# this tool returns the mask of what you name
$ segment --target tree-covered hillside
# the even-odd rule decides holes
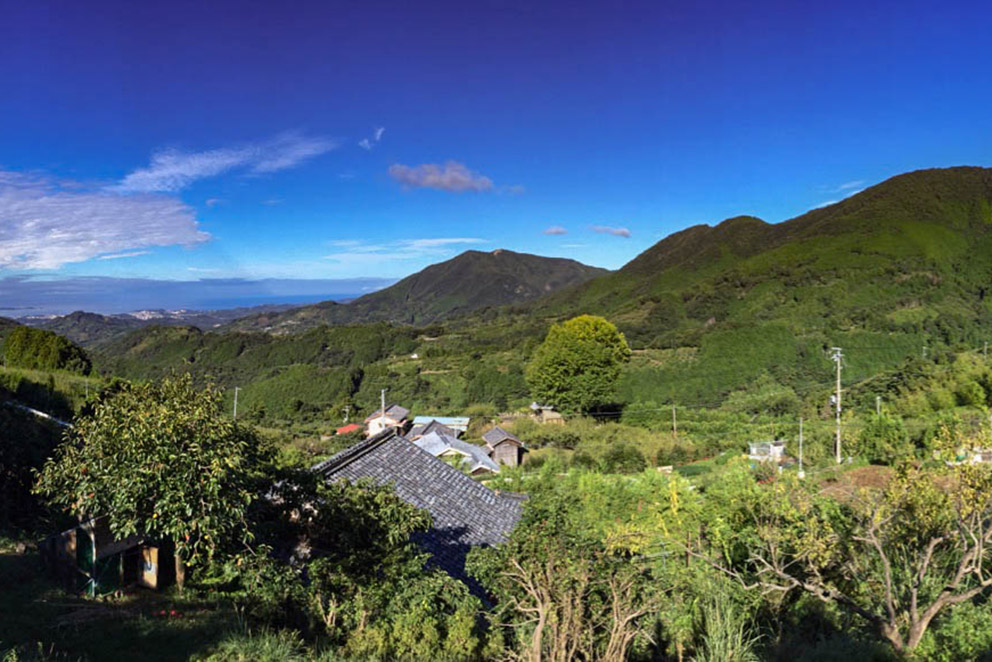
[[[86,374],[90,371],[91,363],[85,351],[67,339],[52,332],[22,326],[18,326],[5,334],[0,348],[5,366],[37,370],[45,370],[50,371],[61,370]]]
[[[409,311],[401,322],[418,322],[425,311],[445,300],[443,287],[471,279],[455,276],[466,256],[432,267],[387,290],[344,306],[312,307],[278,319],[280,335],[144,331],[107,347],[100,355],[102,368],[118,375],[144,377],[178,369],[213,375],[226,384],[243,386],[246,398],[271,411],[334,411],[348,405],[373,406],[382,387],[407,403],[453,413],[475,402],[506,406],[528,398],[521,372],[552,323],[586,313],[604,315],[624,332],[635,353],[620,378],[616,404],[661,403],[710,407],[758,394],[824,401],[835,376],[828,349],[838,345],[844,352],[842,383],[847,386],[900,369],[911,358],[936,358],[943,349],[972,350],[992,339],[989,288],[992,281],[992,170],[976,168],[920,171],[893,178],[837,204],[774,225],[749,217],[733,218],[714,227],[696,226],[664,239],[622,268],[531,302],[475,311],[429,330],[406,327],[335,327],[290,334],[327,318],[324,313],[354,306]],[[358,349],[380,337],[401,338],[403,347],[382,341],[389,350],[370,352]],[[528,257],[467,253],[474,265]],[[254,317],[247,325],[278,322]]]
[[[280,314],[266,314],[244,318],[229,326],[234,329],[291,332],[308,329],[321,324],[350,324],[386,321],[395,323],[422,325],[444,320],[476,310],[526,302],[567,287],[577,285],[607,271],[567,259],[543,257],[504,250],[489,252],[467,251],[450,260],[430,266],[385,289],[365,295],[347,304],[328,302],[304,307]]]

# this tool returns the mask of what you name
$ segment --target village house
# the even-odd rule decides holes
[[[369,438],[391,428],[405,428],[408,422],[407,420],[411,410],[395,404],[391,404],[385,407],[385,412],[380,408],[368,416],[364,421],[366,428],[366,434]]]
[[[479,446],[463,441],[452,435],[437,431],[433,431],[418,438],[414,443],[419,447],[434,456],[441,459],[471,475],[477,475],[499,472],[499,466],[489,455],[488,448]]]
[[[429,423],[414,424],[410,431],[405,435],[408,440],[414,442],[423,437],[434,432],[454,437],[459,437],[458,431],[452,429],[442,423],[432,419]]]
[[[781,463],[785,458],[785,441],[764,441],[749,443],[749,448],[748,457],[751,461],[760,462],[768,462]]]
[[[522,464],[523,454],[528,450],[522,441],[512,434],[497,426],[483,434],[483,438],[489,451],[489,456],[498,464],[509,466],[518,466]]]
[[[441,426],[450,434],[459,437],[467,431],[470,421],[470,417],[452,417],[430,416],[416,416],[413,420],[411,432],[408,437],[419,432],[421,436],[429,431],[428,428],[432,423]]]
[[[520,518],[524,496],[512,493],[493,491],[404,438],[393,428],[358,443],[312,468],[328,481],[369,479],[380,485],[392,485],[397,496],[413,506],[428,510],[432,519],[432,526],[428,531],[415,534],[414,541],[431,554],[433,561],[453,576],[464,581],[476,595],[484,597],[481,586],[465,572],[465,560],[470,549],[477,546],[491,546],[505,542]]]
[[[564,425],[565,421],[562,415],[554,410],[552,406],[543,405],[533,402],[530,406],[532,413],[532,417],[538,422],[543,424]]]

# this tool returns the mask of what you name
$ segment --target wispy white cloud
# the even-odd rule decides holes
[[[131,251],[129,252],[117,253],[113,254],[101,255],[97,259],[104,260],[108,260],[128,258],[150,254],[150,251]]]
[[[224,204],[224,200],[217,198],[210,198],[205,200],[205,204],[208,208],[212,208]]]
[[[238,172],[248,175],[261,175],[291,168],[305,161],[330,151],[337,147],[337,143],[330,139],[291,132],[282,134],[265,141],[199,152],[186,152],[174,149],[163,150],[154,154],[148,167],[135,170],[127,175],[110,189],[122,193],[174,192],[184,189],[198,180],[217,176],[230,172]]]
[[[384,127],[376,127],[373,132],[372,136],[364,138],[358,142],[359,146],[366,150],[372,150],[376,144],[380,142],[384,133],[385,129]]]
[[[854,180],[839,185],[835,190],[837,192],[848,191],[852,189],[856,189],[863,190],[864,180]]]
[[[281,198],[267,198],[269,199],[262,200],[261,204],[268,206],[274,206],[282,204],[285,201]]]
[[[486,243],[486,239],[470,237],[447,237],[441,238],[400,239],[387,244],[369,243],[359,240],[335,240],[328,243],[336,250],[324,256],[325,259],[340,262],[355,262],[366,261],[372,256],[387,256],[391,259],[414,259],[426,256],[436,257],[450,254],[455,246],[476,245]]]
[[[820,190],[836,195],[839,194],[839,197],[835,197],[815,205],[811,209],[820,209],[837,203],[847,198],[855,195],[863,191],[865,182],[864,180],[855,180],[843,183],[833,188],[828,188],[824,187]]]
[[[587,244],[581,243],[568,243],[566,244],[562,244],[563,249],[564,248],[582,248],[587,246]]]
[[[625,227],[617,227],[601,225],[591,225],[590,229],[594,232],[602,234],[607,234],[627,238],[631,237],[631,231]]]
[[[442,165],[436,164],[423,164],[415,166],[396,164],[390,166],[388,172],[391,177],[406,188],[428,188],[451,192],[463,192],[467,191],[484,192],[493,190],[494,185],[491,179],[468,169],[465,165],[454,161],[449,161]]]
[[[564,235],[568,233],[567,229],[560,225],[552,225],[544,230],[542,234],[549,235]]]
[[[146,194],[122,195],[106,190],[94,190],[73,182],[60,181],[52,178],[0,170],[0,269],[40,270],[58,268],[65,264],[81,262],[98,257],[125,257],[152,247],[176,245],[193,245],[210,240],[210,235],[200,229],[193,209],[173,197]]]

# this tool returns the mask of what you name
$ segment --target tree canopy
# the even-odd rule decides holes
[[[242,542],[250,536],[245,514],[262,490],[254,481],[268,456],[253,430],[231,420],[221,410],[220,393],[210,388],[196,390],[189,375],[141,385],[123,384],[119,391],[106,395],[88,416],[80,417],[41,472],[36,489],[52,503],[80,517],[108,516],[111,532],[121,537],[138,533],[175,542],[178,556],[188,563],[204,561],[224,544]]]
[[[582,315],[551,327],[545,340],[537,349],[527,369],[526,377],[534,397],[543,404],[551,404],[566,412],[589,411],[612,401],[615,396],[615,386],[623,364],[629,360],[631,352],[624,336],[612,323],[601,317],[589,315]]]
[[[85,374],[91,371],[91,362],[84,350],[65,338],[49,331],[19,325],[8,333],[2,344],[2,351],[8,366],[39,370],[63,370]]]

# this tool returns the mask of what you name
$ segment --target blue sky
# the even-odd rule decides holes
[[[616,268],[674,230],[747,212],[776,223],[898,173],[924,167],[989,164],[992,139],[992,71],[986,33],[992,14],[989,3],[941,2],[723,3],[297,2],[0,2],[0,281],[0,298],[29,282],[101,277],[180,280],[224,278],[327,280],[330,293],[336,279],[400,277],[466,249],[509,248]]]

